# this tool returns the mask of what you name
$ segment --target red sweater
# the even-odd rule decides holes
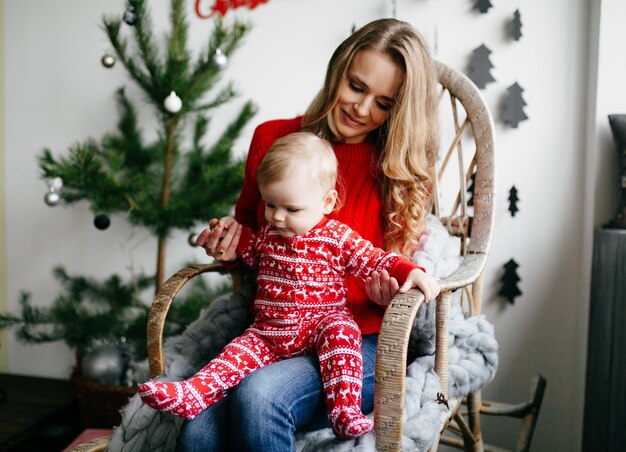
[[[330,217],[345,223],[378,248],[382,248],[384,243],[383,228],[382,204],[374,161],[374,146],[368,142],[358,144],[335,144],[334,148],[339,164],[339,178],[344,190],[338,185],[342,206],[340,210],[332,213]],[[256,175],[259,164],[269,148],[275,140],[288,134],[301,130],[301,116],[293,119],[268,121],[258,126],[254,134],[247,159],[243,186],[235,208],[235,217],[239,222],[255,231],[266,222],[264,216],[264,204],[257,186]],[[363,334],[373,334],[379,332],[385,308],[369,300],[366,294],[363,281],[348,275],[347,282],[347,304]]]
[[[313,321],[334,312],[346,310],[346,276],[351,275],[364,280],[374,271],[386,270],[402,284],[412,270],[420,268],[404,257],[375,247],[345,224],[328,218],[323,218],[316,226],[304,234],[286,238],[279,234],[275,226],[268,224],[261,227],[254,236],[247,227],[238,245],[238,255],[247,266],[257,269],[257,290],[255,302],[255,324],[260,323],[271,329],[285,330],[301,327],[299,320]]]

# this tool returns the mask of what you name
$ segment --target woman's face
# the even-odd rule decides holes
[[[387,119],[404,76],[402,69],[387,55],[372,49],[366,49],[359,52],[355,55],[340,84],[336,103],[332,110],[332,118],[337,132],[346,143],[360,143],[366,140],[369,133],[382,125]]]

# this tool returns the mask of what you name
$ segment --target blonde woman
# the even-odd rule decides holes
[[[293,132],[310,131],[332,143],[339,166],[339,193],[344,205],[329,216],[345,223],[376,246],[408,256],[415,250],[423,227],[438,139],[436,108],[436,73],[434,63],[423,39],[411,25],[394,19],[382,19],[371,22],[355,32],[336,49],[329,63],[324,85],[302,117],[266,122],[257,127],[248,154],[244,183],[235,211],[237,221],[255,231],[265,223],[265,208],[257,184],[256,175],[259,164],[275,140]],[[324,407],[324,395],[318,363],[314,357],[303,356],[271,364],[249,375],[225,398],[184,424],[179,441],[179,450],[220,450],[295,451],[295,430],[316,429],[328,425]],[[385,271],[373,274],[365,283],[353,278],[347,280],[347,305],[363,335],[362,349],[363,365],[362,412],[367,413],[373,409],[374,373],[377,338],[385,308],[399,288],[398,282]],[[235,228],[223,229],[214,218],[197,239],[208,255],[220,261],[236,248]]]

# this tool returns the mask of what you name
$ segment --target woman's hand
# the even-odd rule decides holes
[[[390,276],[386,270],[382,270],[380,273],[376,271],[372,272],[370,277],[367,277],[365,283],[365,288],[368,298],[380,305],[384,306],[388,306],[392,299],[399,290],[399,285],[396,279]]]
[[[414,269],[409,274],[405,282],[399,290],[400,293],[404,293],[415,286],[420,289],[424,295],[426,303],[436,298],[441,289],[437,281],[430,275],[419,269]]]
[[[242,226],[232,217],[227,216],[220,219],[214,218],[209,221],[209,226],[202,231],[195,240],[197,246],[203,247],[207,255],[221,262],[230,262],[237,259],[236,249],[240,239],[242,230]]]

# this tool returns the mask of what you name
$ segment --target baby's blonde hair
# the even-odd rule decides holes
[[[298,168],[303,167],[309,171],[310,181],[319,182],[324,190],[335,189],[337,179],[338,165],[336,157],[332,147],[328,141],[308,132],[296,132],[277,139],[272,145],[262,160],[257,171],[257,183],[260,188],[281,180]],[[309,181],[301,181],[305,184]]]

